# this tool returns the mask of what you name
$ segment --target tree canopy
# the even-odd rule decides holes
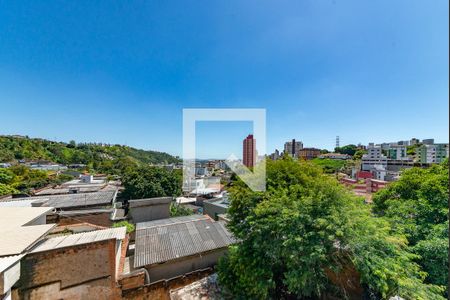
[[[130,168],[125,170],[122,175],[122,183],[124,187],[124,190],[121,195],[124,199],[137,199],[168,196],[179,196],[181,192],[182,175],[180,170],[169,171],[164,168],[145,166],[134,168]]]
[[[427,169],[415,168],[404,170],[399,180],[391,184],[385,189],[378,192],[374,197],[374,211],[388,221],[393,232],[405,235],[414,254],[418,255],[417,261],[428,274],[426,281],[437,285],[447,285],[448,279],[448,220],[449,178],[448,159],[439,165],[434,165]]]
[[[77,143],[71,140],[69,143],[49,141],[42,139],[32,139],[27,137],[9,136],[0,136],[0,162],[12,162],[23,159],[30,160],[46,160],[62,164],[85,164],[94,169],[102,171],[102,169],[111,170],[107,168],[121,159],[126,159],[141,164],[175,163],[180,160],[166,153],[161,152],[136,149],[128,146],[120,145],[113,145],[101,143]]]
[[[57,185],[74,178],[70,175],[62,174],[57,175],[50,172],[39,170],[34,170],[21,165],[17,165],[9,168],[0,168],[0,196],[3,195],[23,193],[30,193],[34,189],[42,188],[48,185]]]
[[[302,298],[310,297],[315,298],[331,295],[342,299],[352,293],[351,288],[335,279],[346,276],[346,270],[351,269],[367,295],[374,298],[387,298],[396,295],[409,299],[442,299],[442,288],[435,285],[424,283],[426,274],[415,261],[418,256],[409,250],[406,237],[400,233],[392,232],[391,225],[386,219],[373,216],[369,206],[365,205],[361,199],[351,194],[338,184],[336,180],[323,174],[319,168],[308,162],[297,162],[287,158],[276,161],[267,161],[267,190],[263,192],[253,192],[240,181],[236,181],[230,189],[232,199],[229,214],[230,219],[229,228],[239,241],[219,263],[219,278],[222,286],[237,299]]]
[[[355,145],[351,144],[340,147],[336,147],[335,150],[336,153],[347,154],[353,156],[356,152],[358,149],[359,148]]]

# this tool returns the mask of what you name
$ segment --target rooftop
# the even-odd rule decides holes
[[[19,254],[32,246],[50,231],[57,224],[45,224],[45,215],[51,212],[54,209],[50,207],[0,207],[0,235],[1,239],[0,248],[0,256],[3,256]]]
[[[170,203],[173,199],[173,197],[156,197],[156,198],[136,199],[129,200],[129,207],[132,208],[146,206],[158,204],[165,204]]]
[[[42,241],[35,246],[30,252],[33,253],[45,251],[84,244],[101,241],[112,239],[123,240],[126,234],[126,227],[119,227],[117,228],[110,228],[101,230],[97,230],[86,232],[51,238]]]
[[[136,235],[136,244],[134,264],[134,268],[172,260],[226,247],[235,241],[221,222],[215,222],[206,216],[194,215],[193,216],[179,217],[153,221],[137,224]]]
[[[109,191],[104,191],[89,193],[83,193],[65,194],[59,195],[37,196],[25,198],[21,198],[9,199],[5,201],[0,201],[0,206],[26,206],[64,208],[89,206],[106,204],[110,204],[114,199],[116,194],[116,190],[107,190]]]
[[[6,270],[20,260],[23,256],[24,255],[16,255],[12,256],[0,257],[0,273],[4,272]]]

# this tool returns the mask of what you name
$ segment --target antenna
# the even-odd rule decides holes
[[[340,140],[339,136],[336,136],[336,148],[340,147]]]

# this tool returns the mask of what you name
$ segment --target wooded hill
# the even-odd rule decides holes
[[[51,141],[37,138],[30,138],[26,136],[3,136],[0,136],[0,162],[16,162],[19,160],[33,161],[40,160],[44,160],[62,164],[84,164],[95,168],[96,165],[100,165],[104,162],[122,159],[144,164],[175,163],[179,161],[179,159],[166,153],[162,152],[143,150],[127,146],[115,144],[115,145],[99,143],[76,143],[74,140],[68,143]]]

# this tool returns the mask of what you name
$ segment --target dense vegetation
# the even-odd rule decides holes
[[[229,211],[230,222],[229,228],[240,242],[230,248],[227,256],[219,262],[219,281],[234,299],[266,299],[317,298],[331,296],[343,299],[353,291],[344,282],[335,279],[352,279],[347,270],[353,270],[364,291],[366,297],[373,299],[388,298],[397,294],[406,299],[443,299],[442,294],[443,288],[429,283],[430,278],[423,270],[424,264],[416,262],[418,252],[428,249],[428,245],[422,245],[414,251],[407,243],[407,232],[392,230],[393,225],[387,217],[373,217],[370,207],[341,187],[336,180],[323,174],[319,168],[308,162],[298,162],[286,158],[276,161],[267,161],[267,190],[263,192],[253,192],[240,181],[236,181],[230,189],[232,201]],[[439,188],[431,189],[436,193],[423,195],[434,199],[446,191]],[[438,216],[440,223],[448,211],[443,209]],[[439,230],[426,232],[422,234],[435,234],[439,237]],[[385,210],[389,200],[379,207]],[[418,189],[419,194],[426,192]]]
[[[129,233],[133,232],[135,229],[135,225],[131,223],[127,222],[129,221],[124,220],[124,221],[117,222],[113,224],[112,228],[126,227],[126,232]]]
[[[345,154],[353,156],[356,152],[358,149],[359,148],[355,145],[351,144],[340,147],[336,147],[335,150],[335,152],[338,153]]]
[[[17,165],[9,168],[0,168],[0,196],[3,195],[23,193],[29,194],[34,189],[38,189],[52,184],[56,185],[72,179],[72,176],[63,174],[57,175],[45,171],[37,170],[33,170],[21,165]]]
[[[110,168],[121,160],[128,160],[140,164],[175,163],[180,160],[166,153],[136,149],[128,146],[118,145],[111,145],[99,143],[77,143],[73,141],[69,143],[55,142],[42,139],[32,139],[27,137],[7,136],[0,136],[0,162],[12,162],[23,159],[28,160],[45,160],[67,165],[68,164],[86,164],[89,168],[100,171]]]
[[[438,165],[434,165],[428,169],[414,168],[403,171],[401,178],[376,194],[374,198],[374,211],[385,219],[389,221],[392,232],[404,235],[407,239],[412,253],[418,255],[416,260],[428,274],[426,282],[441,285],[448,285],[448,252],[449,248],[448,235],[448,219],[449,177],[448,160]]]
[[[172,202],[170,206],[170,216],[173,217],[183,216],[192,215],[193,213],[194,212],[190,209],[180,204],[174,203]]]
[[[137,199],[170,196],[179,196],[181,192],[182,175],[180,170],[169,171],[164,168],[156,167],[142,166],[140,167],[127,167],[122,173],[122,183],[124,187],[124,190],[121,195],[124,199]]]
[[[312,163],[319,166],[323,169],[324,173],[334,173],[339,171],[346,165],[346,161],[345,160],[331,159],[326,158],[322,159],[320,158],[316,158],[312,160]]]

